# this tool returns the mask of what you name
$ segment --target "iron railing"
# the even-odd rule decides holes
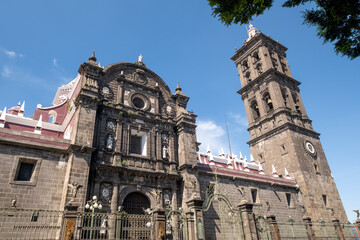
[[[297,222],[292,219],[288,219],[287,221],[279,222],[277,223],[279,231],[280,237],[282,239],[300,239],[298,240],[305,239],[309,239],[309,237],[306,224],[303,222]]]
[[[4,240],[7,239],[51,239],[53,240],[60,239],[60,235],[63,218],[63,211],[39,210],[24,209],[12,208],[7,208],[5,209],[0,209],[0,239]]]

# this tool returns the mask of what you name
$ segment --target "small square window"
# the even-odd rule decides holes
[[[31,162],[20,162],[20,164],[18,172],[15,179],[17,181],[30,181],[32,176],[35,164],[34,162],[30,163]]]
[[[251,195],[253,204],[254,203],[258,203],[258,193],[257,189],[251,189]]]

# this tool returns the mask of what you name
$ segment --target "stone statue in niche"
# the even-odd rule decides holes
[[[164,190],[163,196],[164,198],[164,207],[168,209],[171,209],[171,198],[169,193],[168,190]]]
[[[103,201],[110,202],[112,195],[112,185],[109,183],[102,183],[100,187],[100,196]]]
[[[114,139],[112,135],[109,135],[106,141],[106,148],[107,150],[111,150],[113,149]]]
[[[68,184],[68,185],[72,190],[72,197],[70,201],[70,203],[74,201],[75,201],[75,199],[77,195],[79,188],[80,188],[83,186],[74,181],[72,184]]]
[[[107,129],[110,131],[115,131],[116,130],[116,126],[114,122],[112,121],[108,121],[107,124]]]
[[[162,158],[165,159],[169,159],[168,146],[169,148],[169,138],[168,134],[164,133],[162,135]]]

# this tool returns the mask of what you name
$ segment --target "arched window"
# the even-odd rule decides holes
[[[284,103],[285,107],[287,107],[287,96],[288,96],[286,92],[286,89],[281,89],[281,91]]]
[[[295,108],[298,113],[301,114],[302,114],[300,109],[298,96],[296,95],[298,94],[294,93],[292,95],[293,100],[295,104]]]
[[[245,75],[246,78],[249,83],[251,80],[252,80],[250,76],[251,76],[250,72],[246,72]]]
[[[56,122],[57,112],[53,110],[52,109],[49,113],[49,121],[47,122],[54,123]]]
[[[260,113],[258,105],[256,100],[254,100],[253,102],[252,100],[251,107],[253,113],[254,119],[258,119],[256,118],[260,117]]]
[[[263,70],[262,72],[262,66],[259,62],[256,66],[256,69],[259,75],[262,74]]]
[[[126,196],[123,202],[123,209],[126,213],[131,214],[145,214],[144,211],[146,209],[150,208],[150,203],[147,197],[141,193],[137,192],[132,192]]]
[[[256,62],[260,60],[260,58],[258,52],[254,52],[252,56],[253,56],[254,62]]]
[[[244,71],[248,69],[249,67],[247,59],[246,61],[245,59],[242,63],[243,69]]]
[[[268,92],[264,94],[263,97],[266,107],[267,112],[271,111],[272,109],[273,111],[273,104],[269,93]]]

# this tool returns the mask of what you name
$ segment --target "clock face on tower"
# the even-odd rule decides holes
[[[304,143],[305,151],[310,155],[313,157],[317,156],[316,155],[316,151],[315,148],[311,142],[307,140]]]

